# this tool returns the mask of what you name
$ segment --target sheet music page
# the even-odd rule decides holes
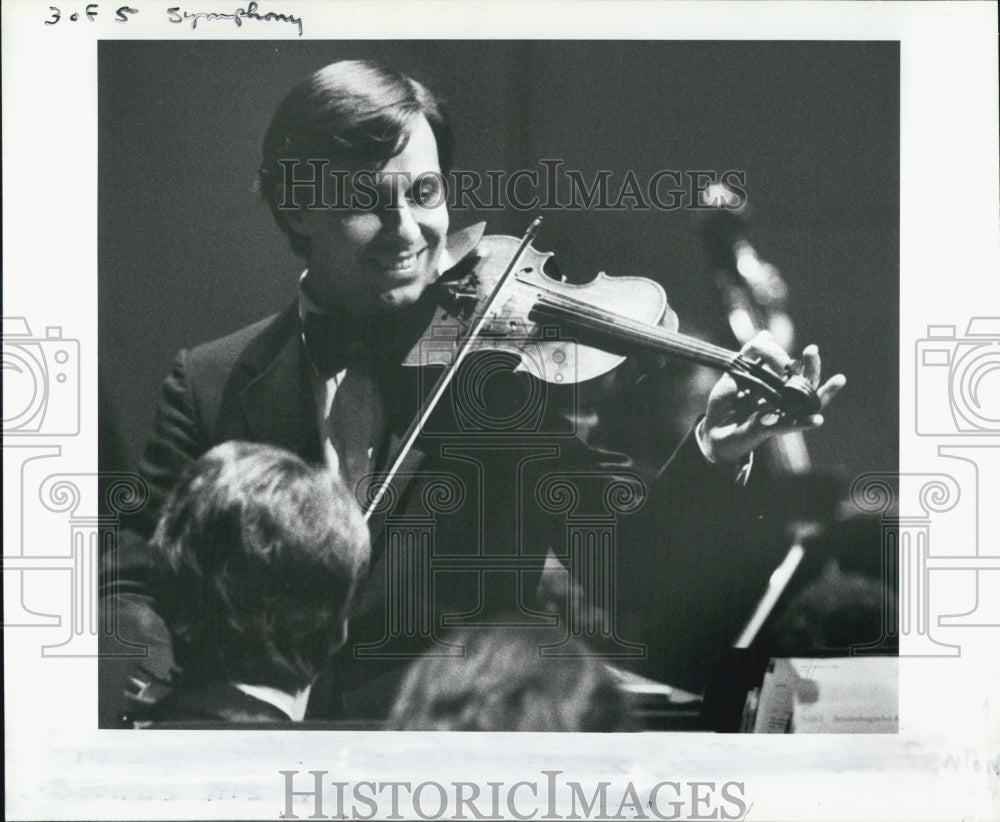
[[[796,679],[794,711],[792,723],[793,733],[897,733],[899,728],[898,705],[898,659],[881,657],[855,658],[793,659],[786,660]]]
[[[898,659],[884,657],[854,658],[796,658],[772,660],[763,680],[754,733],[897,733],[899,728],[898,705]]]

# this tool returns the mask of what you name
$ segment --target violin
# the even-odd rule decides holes
[[[371,516],[462,362],[474,352],[493,350],[514,353],[520,358],[519,368],[546,382],[562,385],[587,381],[608,373],[638,350],[686,359],[730,374],[748,400],[793,419],[820,412],[821,402],[813,386],[792,368],[778,374],[763,362],[677,332],[677,317],[669,307],[665,290],[655,281],[640,277],[599,275],[587,284],[573,284],[547,276],[545,268],[554,253],[537,251],[531,244],[542,221],[539,216],[520,239],[505,235],[482,236],[484,223],[464,230],[458,244],[475,245],[476,251],[433,286],[437,306],[425,333],[402,362],[412,366],[446,366],[402,440],[399,453],[376,489],[370,489],[365,519]]]

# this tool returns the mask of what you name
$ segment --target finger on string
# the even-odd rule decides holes
[[[791,361],[791,357],[774,339],[769,331],[762,331],[746,344],[740,352],[745,355],[763,360],[767,365],[778,373],[782,373]]]
[[[802,360],[792,358],[785,366],[784,370],[786,377],[797,376],[803,376],[804,369]]]

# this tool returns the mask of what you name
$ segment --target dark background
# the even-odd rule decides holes
[[[898,391],[899,52],[897,43],[426,41],[364,42],[196,42],[104,41],[99,46],[99,263],[102,468],[133,468],[150,427],[159,386],[177,349],[221,336],[289,304],[301,268],[253,187],[262,137],[278,101],[302,77],[326,63],[345,58],[375,58],[422,79],[451,105],[458,142],[456,168],[475,169],[541,169],[538,160],[556,158],[588,176],[607,168],[619,182],[630,168],[643,181],[660,169],[744,170],[753,216],[749,235],[764,258],[779,266],[791,289],[791,312],[799,331],[799,345],[818,343],[828,372],[847,373],[848,385],[822,430],[809,435],[815,464],[852,476],[865,471],[894,469],[897,463]],[[662,282],[685,328],[718,328],[721,315],[697,221],[691,211],[549,211],[538,248],[557,251],[560,268],[578,280],[599,272],[650,276]],[[494,233],[521,234],[532,214],[453,214],[454,227],[487,218]]]

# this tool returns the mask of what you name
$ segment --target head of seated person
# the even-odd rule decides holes
[[[850,654],[852,647],[878,643],[884,654],[898,653],[898,636],[884,634],[882,625],[888,602],[892,602],[892,593],[886,583],[863,573],[842,570],[837,560],[831,559],[826,563],[821,574],[791,600],[762,637],[762,645],[770,656]]]
[[[359,508],[346,487],[331,472],[310,466],[293,454],[270,446],[232,441],[213,448],[188,468],[166,504],[152,541],[156,605],[171,631],[176,661],[182,670],[174,692],[158,705],[152,719],[243,721],[301,719],[312,681],[347,638],[347,615],[356,587],[366,571],[370,555],[368,531]]]
[[[424,656],[412,665],[403,682],[388,723],[391,730],[496,731],[555,732],[559,731],[602,732],[636,730],[628,697],[618,686],[614,676],[583,642],[573,639],[557,648],[561,656],[542,656],[541,646],[552,643],[551,636],[536,629],[507,627],[503,628],[469,628],[447,638],[450,644],[464,648],[464,657]]]

